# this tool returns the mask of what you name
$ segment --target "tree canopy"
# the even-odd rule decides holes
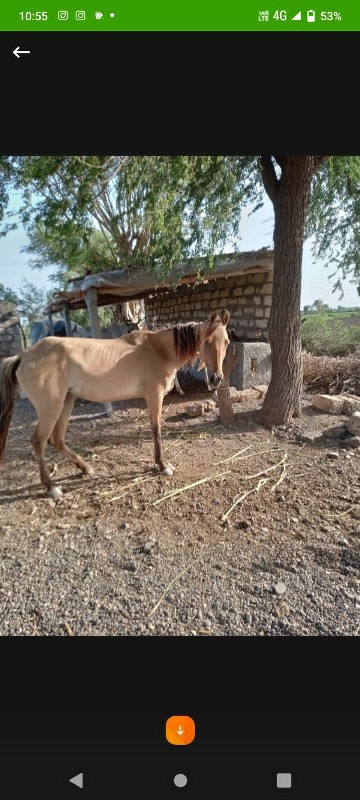
[[[167,272],[174,262],[205,255],[210,269],[216,253],[221,253],[225,245],[233,244],[234,251],[239,249],[239,226],[243,207],[253,204],[256,210],[263,204],[265,195],[264,177],[259,156],[27,156],[0,159],[0,219],[4,214],[11,186],[19,191],[23,199],[19,216],[28,233],[31,265],[39,268],[51,264],[57,265],[53,278],[60,287],[75,274],[141,265],[160,272]],[[342,281],[347,277],[360,284],[360,158],[355,156],[333,156],[326,159],[313,177],[306,220],[305,237],[314,236],[313,255],[326,260],[336,290],[342,291]],[[11,214],[4,217],[3,233],[17,225]],[[281,177],[281,157],[272,157],[275,171]]]
[[[343,297],[343,280],[348,277],[358,285],[358,291],[360,295],[360,156],[336,156],[326,159],[319,172],[314,175],[305,231],[306,236],[314,235],[313,255],[325,259],[326,267],[330,268],[329,278],[335,278],[333,291],[338,290]]]
[[[258,177],[253,158],[207,157],[81,157],[41,157],[15,157],[10,164],[12,186],[23,194],[23,202],[19,214],[29,236],[30,243],[27,249],[32,256],[31,265],[39,267],[55,263],[58,267],[55,279],[62,284],[72,275],[139,265],[161,272],[167,272],[174,262],[191,257],[207,256],[210,266],[215,253],[222,251],[226,243],[233,241],[236,250],[242,204],[254,202],[259,196]]]
[[[307,155],[265,155],[258,156],[185,156],[69,157],[55,156],[17,157],[1,161],[0,210],[6,205],[9,185],[22,192],[23,202],[19,214],[29,236],[33,266],[57,265],[56,281],[60,287],[75,274],[141,265],[161,276],[177,261],[193,259],[199,270],[211,269],[226,245],[239,250],[239,227],[242,207],[252,205],[254,211],[262,205],[267,194],[274,207],[274,281],[268,331],[272,354],[272,379],[262,407],[261,418],[265,425],[281,424],[300,414],[302,377],[300,325],[301,269],[304,237],[314,235],[314,255],[325,257],[334,270],[331,277],[336,276],[335,288],[342,289],[342,279],[350,275],[355,282],[360,279],[360,158]],[[5,222],[4,232],[15,224],[10,215]]]

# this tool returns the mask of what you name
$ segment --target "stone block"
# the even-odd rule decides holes
[[[356,411],[360,411],[360,398],[358,397],[346,397],[348,398],[344,399],[343,412],[345,414],[351,415],[352,413]]]
[[[343,396],[334,396],[322,394],[317,394],[313,399],[312,403],[313,407],[317,408],[327,413],[332,414],[336,414],[338,415],[343,413],[344,400]]]
[[[204,407],[203,403],[199,402],[192,404],[187,404],[185,408],[185,410],[188,415],[188,416],[193,417],[203,416],[204,412]]]
[[[268,294],[272,294],[273,284],[271,283],[265,283],[260,289],[260,294],[266,295]]]
[[[358,436],[360,433],[360,411],[355,411],[347,421],[345,424],[348,431],[354,436]]]
[[[254,383],[262,385],[269,385],[271,377],[271,351],[269,343],[257,342],[235,342],[234,344],[238,356],[238,360],[230,376],[230,384],[241,390],[251,387]],[[246,331],[246,335],[256,337],[255,329]]]

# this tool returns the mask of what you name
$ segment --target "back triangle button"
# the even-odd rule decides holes
[[[74,778],[69,779],[69,782],[80,788],[83,788],[84,781],[84,777],[83,773],[80,773],[73,777]]]

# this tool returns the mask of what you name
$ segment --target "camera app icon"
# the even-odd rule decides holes
[[[76,20],[79,21],[84,21],[86,17],[86,15],[85,11],[76,11]]]
[[[62,21],[67,20],[69,16],[68,11],[62,10],[60,11],[58,11],[58,19]]]

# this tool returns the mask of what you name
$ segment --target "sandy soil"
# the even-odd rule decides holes
[[[258,424],[259,403],[235,404],[235,424],[229,428],[221,427],[215,412],[198,419],[187,419],[183,405],[194,397],[167,396],[163,416],[163,442],[177,473],[170,480],[154,473],[152,444],[146,408],[141,401],[115,404],[113,418],[104,417],[102,406],[77,401],[69,428],[68,442],[96,467],[96,478],[84,478],[58,453],[49,447],[46,455],[64,494],[63,501],[55,505],[41,485],[29,440],[35,421],[35,412],[27,399],[17,401],[0,478],[0,634],[5,635],[358,635],[360,628],[360,449],[345,448],[335,428],[341,426],[346,417],[330,417],[310,408],[311,395],[303,396],[303,417],[294,424],[268,432]],[[212,479],[166,500],[167,492],[215,475]],[[237,505],[226,521],[221,520],[239,495],[259,487]],[[267,470],[287,458],[273,470]]]

